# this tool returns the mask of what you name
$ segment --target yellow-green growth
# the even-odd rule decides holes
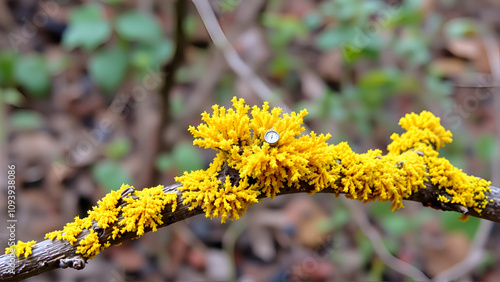
[[[32,240],[33,241],[23,242],[19,240],[18,240],[17,244],[11,246],[6,248],[5,250],[5,254],[14,253],[19,258],[22,254],[25,258],[32,254],[32,248],[36,246],[36,241]]]
[[[446,159],[438,157],[438,150],[452,141],[452,134],[440,124],[440,119],[425,110],[420,114],[409,114],[400,120],[400,125],[407,131],[400,136],[396,133],[391,136],[392,142],[388,147],[388,154],[383,156],[381,150],[370,150],[366,153],[358,154],[354,153],[346,142],[331,146],[327,142],[331,135],[318,135],[313,132],[301,136],[303,119],[307,112],[283,114],[280,108],[270,109],[266,101],[261,108],[254,106],[251,111],[242,99],[232,98],[233,107],[227,110],[217,105],[213,106],[213,114],[203,113],[201,118],[204,122],[195,128],[191,126],[189,130],[195,138],[193,143],[202,147],[218,150],[218,154],[207,170],[187,172],[175,179],[183,184],[182,190],[183,204],[190,204],[192,209],[200,207],[205,211],[207,217],[221,217],[221,221],[238,219],[246,211],[247,207],[258,201],[257,197],[262,194],[273,199],[286,186],[301,189],[306,183],[313,187],[310,193],[319,192],[326,188],[332,188],[336,195],[343,193],[349,198],[365,201],[392,201],[392,210],[403,207],[403,200],[419,189],[425,189],[425,180],[437,185],[447,196],[436,196],[439,201],[460,204],[480,212],[488,202],[484,193],[489,191],[490,182],[466,174],[449,163]],[[264,134],[271,129],[277,131],[280,137],[277,145],[272,146],[264,141]],[[234,179],[221,179],[221,170],[224,164],[233,169]]]
[[[99,241],[99,238],[97,233],[92,229],[90,229],[90,233],[83,239],[79,241],[79,245],[77,249],[76,253],[81,254],[85,257],[88,257],[92,259],[95,255],[99,254],[102,249],[100,248],[102,247]]]
[[[67,223],[63,230],[50,232],[45,235],[45,238],[50,239],[65,240],[73,244],[78,241],[78,245],[76,253],[82,254],[85,258],[92,258],[111,245],[110,239],[114,240],[120,238],[123,233],[128,232],[135,232],[139,238],[145,233],[145,228],[150,228],[155,232],[158,226],[162,224],[162,211],[169,203],[173,213],[177,206],[177,193],[164,193],[162,185],[151,188],[147,188],[140,191],[131,190],[128,194],[122,195],[126,190],[133,187],[123,184],[119,190],[110,192],[104,197],[98,201],[98,205],[94,207],[88,212],[88,216],[82,219],[76,217],[74,222]],[[97,233],[91,228],[94,224],[103,229],[112,227],[111,235],[106,238],[99,238]],[[78,237],[86,228],[90,232],[84,238],[79,240]],[[121,198],[126,204],[122,206],[119,204]],[[118,221],[121,215],[122,219]]]
[[[89,229],[92,225],[92,220],[88,217],[81,219],[77,216],[74,221],[66,224],[62,230],[55,231],[47,233],[45,236],[46,239],[53,239],[70,241],[71,245],[78,241],[77,236],[85,229]]]
[[[172,204],[172,212],[175,211],[177,204],[177,193],[169,193],[167,194],[163,192],[163,186],[160,185],[155,187],[144,189],[141,191],[134,191],[133,195],[139,197],[135,199],[131,197],[123,198],[127,204],[123,208],[122,214],[124,218],[118,225],[123,226],[120,233],[129,232],[135,232],[139,236],[143,236],[145,228],[150,227],[153,232],[157,231],[157,227],[163,223],[162,219],[162,212],[167,204]]]

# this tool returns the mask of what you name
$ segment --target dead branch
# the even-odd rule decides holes
[[[83,269],[88,260],[76,254],[77,244],[71,245],[68,241],[50,240],[45,240],[37,243],[33,249],[33,253],[27,258],[18,258],[11,254],[0,256],[0,281],[16,281],[30,277],[58,268],[68,268]],[[460,205],[438,202],[437,195],[442,194],[443,190],[429,183],[426,183],[426,188],[418,190],[405,200],[407,200],[419,202],[426,206],[445,211],[453,211],[476,217],[490,220],[496,222],[500,222],[500,188],[491,186],[491,192],[485,194],[491,200],[479,215],[474,209],[469,209]],[[178,189],[182,186],[179,182],[162,189],[167,193],[175,192],[178,196],[178,206],[174,213],[167,208],[162,211],[162,218],[163,224],[159,227],[164,227],[203,213],[199,207],[190,211],[190,205],[183,205],[182,200],[181,193]],[[100,244],[109,241],[113,246],[127,240],[137,237],[134,232],[127,232],[115,240],[109,238],[114,226],[103,229],[94,224],[92,228],[99,234]],[[301,191],[294,188],[288,187],[282,190],[279,195],[307,192],[314,189],[309,185],[303,183]],[[221,178],[232,175],[238,172],[229,168],[221,172]],[[78,237],[79,240],[84,238],[90,231],[85,229]],[[326,188],[320,193],[334,193],[334,188]],[[9,272],[12,268],[12,262],[15,263],[14,273]],[[148,232],[152,230],[149,228],[144,231]],[[116,225],[122,218],[115,222]],[[127,204],[122,201],[121,205]]]

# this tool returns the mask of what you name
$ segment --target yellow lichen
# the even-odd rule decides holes
[[[85,257],[92,258],[101,251],[107,248],[111,245],[110,238],[114,240],[118,238],[125,232],[136,232],[138,237],[145,233],[145,228],[151,228],[156,232],[157,226],[163,223],[161,219],[163,210],[167,204],[170,204],[172,211],[175,211],[177,204],[177,193],[164,193],[161,185],[156,187],[143,189],[142,191],[134,191],[132,186],[124,184],[116,191],[112,191],[98,201],[98,205],[94,207],[88,212],[88,216],[81,219],[77,216],[74,222],[70,222],[61,230],[50,232],[45,235],[45,239],[58,240],[65,240],[73,244],[78,241],[77,253],[81,254]],[[98,234],[92,228],[94,224],[99,228],[105,229],[112,226],[111,235],[108,236],[108,242],[100,243]],[[84,230],[91,232],[79,241],[78,237]],[[120,205],[120,199],[127,204],[123,206]],[[131,191],[123,195],[126,189]],[[121,214],[122,218],[118,223]]]
[[[5,254],[14,253],[18,258],[22,255],[26,258],[32,254],[32,248],[36,246],[36,241],[32,240],[33,241],[23,242],[19,240],[18,239],[17,244],[16,244],[6,248],[5,250]]]
[[[300,188],[299,182],[307,183],[315,187],[311,192],[316,192],[331,185],[339,177],[335,170],[327,141],[330,136],[312,134],[298,137],[304,129],[302,125],[304,117],[308,112],[304,110],[299,113],[283,114],[280,108],[270,110],[267,101],[261,108],[254,106],[250,114],[252,118],[248,115],[249,107],[244,105],[244,100],[233,98],[232,101],[234,109],[227,110],[223,107],[214,106],[212,115],[202,113],[202,120],[206,123],[188,129],[195,136],[194,144],[202,147],[214,149],[219,151],[216,158],[207,170],[200,170],[189,173],[185,172],[183,176],[176,178],[176,181],[182,182],[183,204],[191,204],[191,209],[201,207],[205,212],[207,217],[220,216],[223,223],[226,218],[237,219],[254,202],[261,193],[273,199],[285,185]],[[215,205],[220,201],[217,197],[221,191],[238,191],[238,197],[252,200],[242,202],[234,207],[229,204],[223,205]],[[233,182],[237,185],[229,187],[227,181],[218,177],[224,163],[238,172]],[[264,134],[272,128],[281,136],[276,146],[272,146],[264,141]]]
[[[79,245],[76,252],[77,254],[81,254],[85,257],[91,258],[91,259],[96,255],[100,253],[101,249],[101,243],[100,245],[98,234],[92,229],[90,229],[90,233],[83,239],[79,241]]]
[[[190,204],[192,209],[200,206],[205,212],[207,217],[221,217],[221,221],[239,218],[250,204],[256,201],[260,193],[273,199],[283,187],[307,188],[310,193],[319,192],[326,188],[331,188],[336,195],[343,193],[349,198],[365,201],[392,201],[392,210],[403,207],[403,200],[419,189],[423,189],[427,181],[443,189],[447,196],[436,197],[438,201],[466,206],[480,212],[487,204],[485,193],[489,191],[489,182],[468,175],[450,164],[446,159],[438,157],[438,150],[452,141],[452,134],[440,124],[440,119],[429,112],[407,114],[399,123],[407,132],[400,135],[396,134],[391,135],[392,143],[388,145],[388,154],[383,156],[380,150],[371,150],[363,154],[354,153],[346,142],[331,146],[326,143],[330,135],[318,135],[313,132],[301,137],[303,118],[308,112],[283,114],[280,108],[271,109],[266,102],[261,108],[254,106],[248,115],[249,107],[245,105],[243,99],[232,98],[233,109],[226,110],[224,107],[214,106],[212,115],[205,112],[202,116],[203,124],[188,128],[195,138],[193,143],[202,147],[216,149],[219,153],[208,169],[186,173],[175,179],[183,184],[182,190],[183,204]],[[279,133],[279,141],[273,146],[264,141],[264,134],[271,129]],[[252,199],[249,201],[239,201],[237,205],[231,205],[227,195],[232,195],[230,199]],[[222,173],[224,164],[230,171],[231,178],[221,179],[224,175],[228,175],[227,169]],[[238,196],[230,193],[237,190]]]
[[[136,191],[132,194],[139,198],[127,197],[123,199],[128,203],[122,209],[123,220],[120,221],[120,226],[123,226],[120,233],[129,232],[136,232],[137,236],[141,236],[145,233],[145,228],[151,228],[153,232],[157,230],[157,226],[163,224],[162,217],[162,211],[168,203],[172,205],[172,212],[175,211],[177,204],[177,193],[164,193],[162,185],[151,188],[147,188],[140,191]]]
[[[112,191],[105,195],[102,199],[98,201],[98,205],[93,207],[91,211],[88,211],[89,217],[92,220],[96,221],[98,226],[102,228],[106,228],[108,227],[118,220],[118,216],[121,210],[121,208],[118,203],[121,197],[121,193],[126,189],[131,186],[123,184],[120,189],[116,191]]]
[[[231,220],[238,219],[246,212],[248,206],[250,206],[258,201],[257,197],[260,193],[256,190],[257,184],[249,185],[247,180],[242,180],[235,186],[232,184],[229,176],[227,176],[223,187],[214,191],[215,200],[213,213],[211,214],[211,218],[215,217],[221,217],[221,221],[225,223],[225,219],[229,217]]]
[[[242,146],[246,145],[250,142],[249,119],[247,113],[249,109],[249,106],[244,105],[244,100],[240,100],[232,99],[235,110],[230,109],[226,112],[225,108],[217,105],[212,106],[213,112],[212,118],[208,113],[204,112],[201,119],[207,123],[199,125],[196,129],[190,125],[189,130],[194,136],[202,138],[194,140],[194,144],[201,147],[210,148],[222,151],[228,151],[234,147],[232,146]]]
[[[270,109],[267,102],[261,108],[254,106],[249,116],[250,107],[244,104],[244,100],[233,98],[233,110],[213,105],[213,114],[203,113],[201,118],[205,123],[188,129],[195,136],[194,145],[217,150],[218,154],[208,169],[186,172],[175,180],[182,183],[181,191],[184,204],[189,204],[191,210],[200,207],[208,218],[220,217],[223,222],[240,218],[253,203],[258,202],[260,196],[274,198],[284,188],[304,189],[311,194],[327,188],[336,195],[344,194],[349,198],[365,201],[392,201],[392,210],[403,207],[403,200],[419,189],[425,189],[425,183],[429,182],[441,189],[435,199],[445,204],[456,204],[471,208],[480,214],[489,202],[486,193],[490,192],[490,182],[467,174],[455,167],[447,160],[439,157],[438,150],[452,140],[452,135],[440,123],[440,119],[425,110],[420,114],[409,114],[400,120],[400,125],[407,131],[400,135],[393,133],[386,156],[379,149],[360,154],[354,153],[346,142],[335,145],[327,144],[330,134],[318,135],[313,132],[300,136],[304,130],[303,119],[307,112],[283,114],[280,108]],[[73,244],[78,241],[77,252],[90,259],[111,245],[110,238],[115,240],[126,232],[134,232],[139,237],[150,227],[154,232],[162,223],[162,211],[169,203],[173,212],[177,205],[177,193],[163,193],[163,185],[134,192],[133,187],[124,184],[119,190],[110,192],[82,219],[76,217],[74,222],[69,223],[61,230],[48,233],[44,238],[66,240]],[[279,141],[272,146],[264,140],[264,135],[272,129],[279,133]],[[103,229],[112,227],[111,235],[101,241],[97,233],[92,229],[94,225]],[[16,254],[29,256],[32,243],[18,243]],[[90,233],[79,241],[78,237],[86,228]],[[6,254],[15,249],[8,248]],[[124,196],[125,189],[131,190]],[[460,218],[466,220],[467,216]]]
[[[414,113],[408,114],[399,121],[399,124],[407,131],[400,136],[395,133],[391,135],[392,143],[388,145],[389,154],[394,154],[398,155],[403,152],[410,149],[419,150],[429,156],[437,156],[438,154],[437,150],[445,146],[446,143],[452,142],[452,135],[450,131],[446,130],[440,123],[440,118],[436,117],[431,113],[427,111],[423,111],[418,115]]]
[[[45,235],[45,239],[49,239],[53,240],[55,239],[60,240],[64,240],[68,241],[73,245],[77,240],[78,242],[77,236],[85,229],[89,229],[92,225],[92,220],[88,217],[81,219],[77,215],[74,222],[67,223],[64,227],[63,230],[50,232]]]

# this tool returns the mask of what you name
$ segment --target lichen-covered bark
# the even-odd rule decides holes
[[[77,254],[76,255],[77,243],[72,245],[67,241],[52,240],[48,239],[37,243],[33,250],[33,254],[26,258],[23,257],[19,258],[11,254],[0,256],[0,281],[16,281],[37,275],[44,272],[59,268],[83,268],[88,260]],[[201,209],[189,210],[189,206],[182,204],[181,194],[178,188],[182,185],[177,183],[164,188],[163,191],[167,193],[174,192],[178,194],[178,207],[173,213],[169,208],[165,208],[162,217],[163,224],[160,227],[168,226],[174,223],[202,213]],[[127,240],[137,237],[136,232],[129,232],[122,234],[120,238],[113,240],[108,239],[113,229],[113,225],[99,232],[101,244],[109,240],[113,246]],[[15,267],[14,273],[9,272],[12,266],[9,265],[10,259],[14,259]],[[83,239],[90,231],[84,230],[78,237],[79,240]],[[151,228],[146,228],[145,232],[151,231]],[[91,228],[97,229],[96,225]],[[82,261],[83,265],[79,266]]]
[[[45,240],[37,243],[33,250],[33,254],[26,258],[17,258],[11,254],[0,256],[0,281],[16,281],[30,277],[58,268],[72,268],[79,269],[83,268],[88,261],[84,258],[76,254],[77,242],[73,245],[66,241],[53,240]],[[405,200],[421,202],[423,205],[446,211],[455,211],[463,214],[467,209],[457,205],[443,203],[437,200],[437,194],[443,192],[434,185],[426,183],[426,188],[418,190]],[[182,204],[181,192],[177,189],[182,185],[177,183],[162,189],[167,193],[176,192],[178,195],[178,208],[173,213],[169,208],[164,209],[162,217],[164,222],[161,227],[167,226],[179,221],[204,213],[200,208],[189,210],[189,205]],[[491,192],[486,194],[491,201],[483,210],[480,215],[472,209],[467,211],[469,215],[497,222],[500,222],[500,188],[491,186]],[[301,191],[291,187],[287,187],[281,191],[280,195],[312,191],[314,189],[305,183]],[[136,233],[129,232],[112,241],[112,245],[137,237]],[[112,232],[112,226],[99,233],[104,243]],[[228,176],[235,177],[235,171],[224,169],[222,177]],[[14,257],[15,266],[15,270],[14,274],[9,272],[10,267],[8,262]],[[326,188],[320,193],[331,193],[338,192],[338,189]],[[82,239],[90,232],[86,229],[77,238]],[[152,231],[148,228],[146,232]]]

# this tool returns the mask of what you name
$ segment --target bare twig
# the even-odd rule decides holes
[[[409,277],[416,281],[428,281],[430,280],[425,274],[415,267],[397,258],[388,252],[382,239],[379,233],[370,223],[366,215],[356,203],[343,198],[345,203],[349,209],[357,224],[362,231],[369,239],[376,253],[380,258],[384,264],[397,272]]]
[[[193,112],[202,112],[210,108],[206,102],[209,97],[213,92],[219,80],[228,69],[228,66],[224,58],[222,51],[216,45],[212,53],[212,57],[207,64],[209,71],[198,80],[194,89],[187,99],[185,108],[182,114],[172,123],[168,127],[167,141],[171,143],[178,134],[174,134],[188,127],[190,123]],[[237,15],[227,35],[229,39],[234,38],[240,35],[247,29],[248,29],[257,18],[262,6],[266,4],[266,0],[254,0],[250,1],[244,1],[237,7]]]
[[[265,84],[261,78],[257,76],[253,70],[243,61],[232,45],[228,40],[218,22],[214,12],[208,1],[204,0],[192,0],[212,40],[217,47],[221,49],[229,65],[246,83],[263,101],[269,100],[275,104],[275,106],[280,107],[286,112],[290,112],[290,108],[280,101],[273,101],[273,91]]]
[[[485,253],[484,246],[488,238],[492,227],[494,223],[491,221],[481,220],[478,230],[476,232],[472,245],[470,246],[470,250],[465,259],[464,259],[452,267],[434,277],[432,280],[437,282],[446,281],[452,281],[457,279],[468,273],[472,270],[483,260]]]

